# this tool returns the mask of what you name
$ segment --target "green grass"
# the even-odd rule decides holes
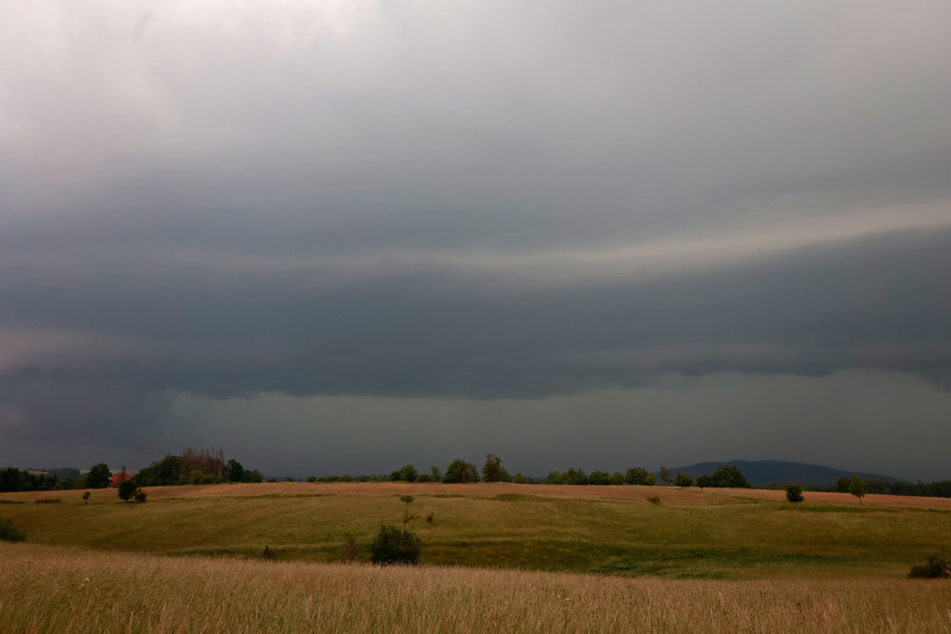
[[[641,500],[538,497],[517,492],[490,496],[441,494],[417,496],[409,508],[420,517],[407,525],[424,540],[423,563],[623,575],[659,575],[682,578],[759,578],[780,575],[858,574],[897,577],[935,552],[947,553],[951,531],[951,512],[866,506],[858,507],[805,502],[794,507],[784,502],[739,500],[725,504],[721,496],[709,505],[649,504]],[[120,503],[112,492],[96,492],[88,505],[74,491],[59,504],[7,505],[1,512],[34,543],[171,555],[219,555],[253,558],[267,546],[282,560],[335,561],[348,534],[365,546],[384,522],[400,526],[405,504],[385,486],[379,495],[349,495],[343,486],[338,494],[309,495],[277,494],[246,497],[175,497],[175,491],[141,505]],[[435,516],[432,524],[423,520],[430,512]]]

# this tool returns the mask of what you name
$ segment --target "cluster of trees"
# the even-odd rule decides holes
[[[138,486],[166,486],[192,484],[212,484],[230,482],[263,482],[264,478],[260,471],[245,469],[241,463],[234,459],[225,460],[223,452],[203,449],[197,451],[189,447],[178,456],[170,454],[140,471],[132,478]]]
[[[445,473],[437,466],[431,466],[428,472],[419,473],[413,464],[408,464],[399,469],[394,471],[385,479],[390,481],[423,482],[463,483],[478,482],[524,482],[522,476],[518,472],[513,478],[501,464],[501,459],[493,454],[487,454],[482,470],[481,476],[476,466],[461,459],[454,459],[446,469]]]
[[[622,474],[619,470],[609,474],[599,470],[592,471],[590,475],[586,474],[584,470],[571,468],[564,472],[553,472],[549,473],[546,480],[546,484],[593,485],[612,485],[635,484],[652,486],[657,483],[655,476],[642,467],[632,467]]]
[[[32,474],[25,470],[21,470],[13,467],[0,469],[0,492],[34,491],[57,490],[79,488],[85,488],[85,478],[80,476],[80,471],[76,469],[66,468],[53,469],[41,474]]]

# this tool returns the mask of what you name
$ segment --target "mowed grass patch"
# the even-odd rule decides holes
[[[910,566],[950,547],[951,513],[910,508],[829,504],[809,501],[796,505],[766,499],[754,500],[712,495],[710,505],[696,504],[696,491],[683,505],[666,501],[678,499],[672,490],[655,488],[665,501],[657,506],[636,497],[557,497],[534,495],[541,487],[482,485],[436,485],[416,490],[415,500],[407,506],[399,499],[412,485],[323,487],[318,495],[303,495],[308,484],[289,483],[284,491],[272,484],[249,496],[250,487],[170,487],[151,490],[147,504],[121,504],[113,491],[96,491],[87,505],[79,492],[58,492],[63,503],[6,505],[1,510],[32,542],[171,555],[223,555],[258,558],[266,545],[280,560],[333,561],[340,558],[347,537],[367,546],[382,523],[400,525],[405,512],[419,516],[405,525],[423,538],[423,563],[627,575],[647,574],[689,578],[756,578],[792,574],[802,575],[857,574],[900,577]],[[5,494],[26,500],[37,494]],[[215,493],[196,497],[195,488]],[[232,498],[221,494],[230,490],[242,493]]]
[[[740,632],[947,632],[951,627],[951,582],[898,579],[775,579],[748,581],[675,580],[651,578],[634,579],[560,573],[432,567],[388,568],[360,565],[249,561],[227,559],[158,557],[137,553],[115,553],[28,544],[0,544],[0,617],[4,632],[293,632],[298,631],[335,632],[392,631],[411,632],[702,632],[714,634]]]

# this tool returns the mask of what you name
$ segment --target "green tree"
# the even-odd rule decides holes
[[[712,486],[720,487],[741,488],[750,488],[751,486],[739,468],[734,465],[722,465],[715,470],[711,476]]]
[[[408,464],[399,469],[399,480],[409,482],[416,482],[418,478],[418,472],[414,465]]]
[[[430,466],[430,474],[432,481],[437,482],[441,482],[443,479],[443,475],[441,469],[437,466]]]
[[[456,458],[447,468],[446,473],[443,479],[443,483],[467,483],[479,481],[479,474],[477,468],[472,464]]]
[[[665,467],[661,465],[659,473],[661,479],[665,485],[669,485],[673,483],[673,478],[670,471]]]
[[[134,497],[138,488],[136,484],[133,480],[123,480],[118,487],[118,497],[124,501],[127,502]]]
[[[390,525],[382,525],[376,537],[370,545],[372,563],[380,565],[391,565],[395,564],[408,565],[415,565],[419,562],[422,546],[420,538],[411,532],[404,530],[400,530]]]
[[[627,470],[625,477],[625,483],[633,485],[645,485],[649,472],[645,469],[641,467],[632,467]]]
[[[242,482],[244,479],[244,475],[245,471],[241,463],[234,459],[229,459],[227,463],[227,468],[228,480],[232,482]]]
[[[861,504],[863,498],[866,494],[867,481],[860,478],[856,475],[853,474],[850,482],[849,492],[854,496],[858,498]]]
[[[624,483],[625,478],[623,474],[618,471],[614,471],[610,476],[609,480],[611,485],[620,485]]]
[[[804,499],[801,487],[795,484],[790,484],[785,488],[787,502],[794,503],[802,502]]]
[[[701,475],[696,478],[696,484],[701,490],[706,487],[715,486],[710,475]]]
[[[154,485],[172,486],[178,484],[181,475],[180,462],[178,456],[167,454],[163,459],[154,465],[153,469],[155,480]]]
[[[83,494],[82,499],[83,499],[85,504],[88,504],[88,500],[90,497],[90,492],[86,490]]]
[[[610,478],[608,474],[604,472],[599,470],[594,470],[588,478],[588,482],[592,485],[606,485],[610,484]]]
[[[98,489],[107,487],[112,476],[112,474],[108,467],[105,463],[99,463],[92,467],[86,479],[87,488]]]
[[[656,483],[656,477],[652,474],[648,474],[648,475],[644,480],[643,484],[647,486],[654,486]]]
[[[675,484],[683,490],[687,487],[692,486],[694,483],[693,477],[688,474],[689,473],[681,472],[676,475]]]
[[[849,492],[851,484],[851,479],[847,477],[840,477],[837,481],[835,487],[835,492],[845,493]]]
[[[482,479],[486,482],[511,482],[511,477],[501,464],[500,458],[491,453],[487,455],[482,471]]]

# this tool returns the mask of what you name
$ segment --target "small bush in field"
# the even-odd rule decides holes
[[[804,499],[801,487],[794,484],[792,484],[786,487],[785,492],[787,501],[791,503],[795,503],[802,502]]]
[[[133,496],[134,500],[138,503],[144,503],[147,499],[147,493],[142,490],[141,488],[137,488]]]
[[[344,542],[339,550],[340,559],[347,563],[351,563],[359,559],[362,549],[356,542],[352,535],[347,535]]]
[[[0,541],[15,542],[20,542],[25,541],[26,536],[23,532],[14,528],[11,520],[3,518],[0,518]]]
[[[945,559],[933,555],[924,566],[914,565],[908,574],[908,578],[947,578],[951,575],[951,571]]]
[[[651,495],[646,498],[648,502],[649,502],[654,505],[658,505],[661,503],[661,499],[656,495]]]
[[[420,538],[411,532],[404,530],[400,530],[393,526],[383,525],[374,541],[370,544],[371,558],[372,563],[380,565],[398,564],[403,565],[417,565],[421,554],[422,547]]]
[[[266,545],[264,549],[261,554],[261,558],[268,561],[276,559],[276,553],[272,550]]]

